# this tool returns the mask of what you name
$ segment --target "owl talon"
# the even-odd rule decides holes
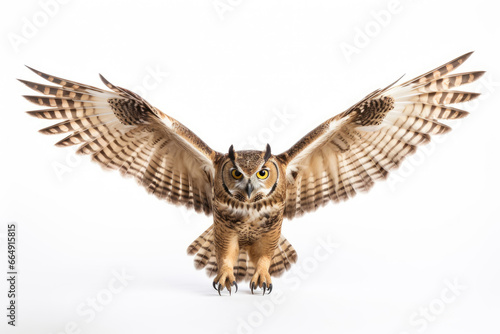
[[[236,281],[233,281],[232,286],[235,286],[235,292],[236,294],[238,290],[238,286],[236,282]]]
[[[267,268],[264,272],[264,270],[260,270],[253,275],[255,276],[252,277],[250,286],[253,294],[253,290],[258,288],[256,287],[258,287],[262,288],[263,292],[263,296],[266,292],[270,293],[272,291],[272,287],[271,278],[267,270]]]
[[[236,290],[237,292],[237,287],[235,277],[232,271],[232,268],[224,267],[219,271],[219,272],[213,282],[213,286],[219,294],[220,296],[222,291],[226,288],[231,296],[232,290],[231,292],[231,287],[236,285]]]

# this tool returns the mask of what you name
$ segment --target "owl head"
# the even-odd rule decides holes
[[[220,171],[220,178],[224,191],[231,197],[241,202],[256,202],[271,195],[276,189],[280,180],[280,172],[279,163],[271,153],[271,149],[268,143],[265,151],[243,150],[245,151],[235,151],[232,144],[228,153],[224,157]]]

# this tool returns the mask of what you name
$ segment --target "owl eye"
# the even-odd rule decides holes
[[[242,178],[243,174],[236,169],[233,169],[231,172],[231,174],[233,178],[238,180]]]
[[[268,170],[264,169],[260,170],[257,174],[257,177],[260,179],[266,179],[269,175],[269,174]]]

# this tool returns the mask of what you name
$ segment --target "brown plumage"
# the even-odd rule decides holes
[[[56,85],[52,86],[21,80],[26,85],[45,96],[24,96],[31,102],[49,108],[27,112],[37,118],[61,120],[60,122],[39,131],[45,134],[69,133],[67,137],[57,142],[57,146],[79,145],[78,153],[91,155],[93,160],[108,169],[117,169],[125,176],[132,176],[149,192],[171,203],[185,206],[213,216],[213,224],[188,247],[188,254],[193,255],[196,269],[206,268],[208,274],[215,277],[213,284],[219,293],[225,288],[229,290],[242,280],[250,280],[251,291],[260,286],[264,293],[272,290],[271,276],[279,276],[297,260],[297,253],[281,233],[283,218],[292,218],[314,210],[330,201],[346,200],[359,192],[369,190],[376,180],[383,179],[420,145],[428,142],[432,135],[448,132],[450,127],[439,122],[444,119],[454,119],[466,116],[468,112],[446,105],[468,101],[477,97],[477,93],[455,91],[451,89],[477,80],[484,72],[449,74],[470,57],[468,53],[416,78],[398,85],[393,84],[373,92],[344,112],[327,120],[309,133],[284,153],[273,155],[268,144],[265,151],[235,151],[232,146],[226,154],[214,151],[186,127],[129,90],[113,85],[101,76],[109,91],[51,76],[32,69],[37,74]]]

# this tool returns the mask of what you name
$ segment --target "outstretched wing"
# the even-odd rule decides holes
[[[417,146],[429,142],[430,135],[447,133],[451,127],[438,122],[442,119],[455,119],[467,116],[467,112],[446,105],[468,101],[478,97],[478,93],[456,91],[452,88],[472,82],[479,78],[485,72],[472,72],[456,74],[448,74],[460,65],[470,56],[472,52],[455,59],[427,73],[402,84],[389,86],[375,91],[346,111],[328,120],[309,133],[288,150],[278,157],[287,164],[287,196],[284,216],[291,218],[316,209],[330,201],[338,202],[354,196],[357,192],[370,190],[376,180],[387,178],[389,170],[399,166],[405,157],[415,152]]]
[[[30,102],[50,108],[41,110],[29,111],[29,115],[44,119],[64,120],[39,131],[45,134],[70,133],[67,137],[57,142],[56,146],[80,145],[77,152],[91,155],[93,160],[105,168],[117,169],[125,176],[132,176],[151,193],[174,204],[181,204],[207,214],[212,213],[212,182],[214,175],[213,161],[219,153],[215,152],[187,128],[177,121],[157,109],[133,92],[113,85],[101,76],[102,80],[113,92],[56,77],[31,69],[41,77],[57,85],[52,86],[20,80],[29,87],[46,96],[24,96]]]

